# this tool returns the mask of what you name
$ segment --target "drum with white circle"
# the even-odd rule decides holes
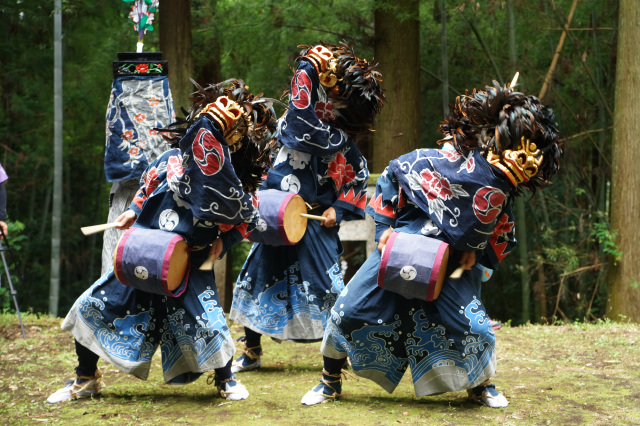
[[[303,198],[294,193],[270,189],[258,191],[259,199],[259,212],[260,218],[257,227],[249,234],[248,239],[253,242],[263,243],[271,246],[293,245],[299,242],[305,234],[307,225],[307,218],[301,215],[307,213],[307,208]]]
[[[189,248],[183,237],[174,233],[156,229],[128,228],[119,240],[114,253],[114,272],[117,279],[125,285],[147,292],[174,297],[180,296],[186,289],[189,273]]]
[[[377,282],[379,287],[398,293],[407,298],[414,298],[429,301],[435,300],[440,292],[445,278],[449,252],[449,245],[442,241],[421,235],[405,233],[393,232],[390,236],[384,248],[378,273]]]

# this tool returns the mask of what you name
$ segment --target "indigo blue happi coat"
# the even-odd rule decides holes
[[[373,380],[390,393],[396,388],[406,370],[410,366],[416,395],[421,396],[470,388],[492,377],[496,370],[495,337],[481,300],[481,270],[478,265],[462,275],[458,280],[446,279],[439,297],[433,302],[407,298],[377,286],[377,276],[381,258],[380,252],[375,250],[344,289],[333,307],[321,350],[325,356],[339,359],[348,355],[355,373]],[[462,251],[476,250],[478,263],[495,268],[515,244],[510,192],[513,188],[505,176],[488,164],[476,150],[463,155],[455,151],[421,149],[402,156],[390,164],[378,180],[375,194],[366,211],[375,218],[378,238],[387,227],[393,227],[395,231],[426,235],[449,243],[451,251],[447,272],[447,277],[456,268]]]
[[[213,272],[198,269],[208,255],[209,246],[218,235],[221,226],[227,230],[221,238],[236,240],[232,233],[245,233],[251,230],[257,220],[257,204],[251,195],[244,192],[231,164],[228,147],[221,134],[208,118],[202,118],[191,127],[180,143],[180,148],[167,151],[154,161],[141,176],[141,187],[130,207],[139,215],[134,226],[169,231],[183,236],[193,249],[190,260],[190,271],[186,291],[179,297],[169,297],[144,292],[120,283],[111,269],[79,297],[64,320],[63,328],[70,331],[79,342],[115,366],[142,379],[147,379],[153,353],[160,347],[165,382],[188,383],[206,371],[225,366],[236,352],[217,293]]]
[[[261,243],[254,244],[237,280],[230,318],[259,333],[283,340],[309,341],[321,339],[330,309],[344,285],[339,260],[342,250],[338,235],[338,227],[330,228],[322,227],[318,221],[309,220],[304,238],[294,246],[273,246]],[[335,208],[338,221],[362,218],[366,204],[366,188],[369,175],[365,159],[346,133],[331,124],[335,117],[333,108],[320,84],[315,68],[303,59],[292,80],[288,112],[280,119],[278,126],[278,146],[272,160],[273,164],[266,181],[265,188],[298,193],[307,203],[320,205],[311,213],[319,215],[330,206]]]

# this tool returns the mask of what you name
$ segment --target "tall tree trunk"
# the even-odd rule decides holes
[[[202,7],[199,11],[202,16],[201,21],[194,23],[197,27],[207,28],[207,32],[208,36],[206,45],[206,49],[204,52],[205,62],[201,64],[195,64],[194,75],[198,78],[195,80],[202,84],[206,84],[219,82],[223,80],[221,68],[221,47],[220,43],[221,33],[226,24],[223,20],[218,19],[219,15],[217,11],[218,0],[208,0],[206,7]]]
[[[617,262],[612,261],[610,269],[607,316],[618,321],[621,317],[640,323],[640,244],[640,229],[638,222],[640,207],[640,199],[637,195],[640,187],[640,175],[636,157],[640,144],[638,137],[640,133],[640,118],[637,113],[640,108],[640,69],[637,64],[640,63],[640,51],[637,47],[640,43],[640,3],[636,0],[619,0],[619,22],[615,90],[615,104],[612,157],[611,228],[618,233],[617,245],[622,254],[621,259]]]
[[[394,7],[411,17],[403,21],[399,20],[395,12],[387,7],[390,3],[378,0],[375,14],[375,60],[379,62],[379,68],[382,73],[383,85],[386,97],[386,105],[379,114],[373,140],[372,154],[369,159],[371,171],[375,173],[381,173],[391,160],[419,146],[419,98],[420,91],[419,78],[419,41],[418,0],[400,0],[393,3]]]
[[[51,262],[49,304],[49,313],[54,317],[58,315],[61,251],[61,233],[63,160],[63,114],[62,69],[62,10],[61,0],[56,0],[54,14],[54,145],[54,166],[52,224],[51,247]]]
[[[159,5],[160,47],[163,52],[163,59],[168,60],[169,74],[169,81],[175,108],[177,116],[181,116],[181,108],[188,110],[190,103],[187,98],[193,91],[193,86],[189,80],[193,75],[193,61],[191,51],[192,44],[191,25],[191,0],[162,0]]]

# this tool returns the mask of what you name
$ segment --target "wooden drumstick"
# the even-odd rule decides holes
[[[464,270],[464,265],[462,265],[453,271],[449,278],[454,279],[459,279],[462,275],[465,269]]]
[[[301,216],[306,218],[315,220],[326,221],[327,219],[326,217],[322,216],[313,215],[304,213],[300,213]]]
[[[215,258],[213,255],[209,255],[199,268],[199,270],[206,271],[210,271],[213,269]]]
[[[84,235],[89,235],[104,231],[116,227],[120,224],[116,222],[112,222],[114,223],[111,223],[82,227],[81,230]]]

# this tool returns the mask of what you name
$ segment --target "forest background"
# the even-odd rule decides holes
[[[495,80],[505,84],[519,71],[518,90],[540,96],[554,109],[561,129],[564,154],[560,171],[551,186],[526,201],[526,210],[520,211],[518,238],[522,249],[506,259],[484,288],[483,299],[493,317],[514,323],[595,320],[606,316],[610,289],[608,274],[626,254],[617,241],[619,233],[610,226],[614,108],[618,31],[619,0],[412,0],[392,1],[370,0],[296,1],[172,0],[172,6],[188,13],[191,49],[169,64],[170,70],[187,66],[193,79],[203,84],[233,77],[244,79],[253,90],[278,99],[287,87],[299,44],[351,42],[359,56],[380,60],[388,101],[379,120],[382,124],[399,111],[409,124],[389,137],[385,125],[368,140],[358,141],[373,173],[380,173],[389,160],[411,149],[436,146],[437,128],[449,105],[466,89],[481,88]],[[10,243],[17,256],[8,258],[21,310],[48,313],[52,249],[52,205],[54,113],[53,92],[53,1],[11,0],[0,4],[0,159],[10,178],[7,184]],[[131,4],[118,0],[63,0],[63,195],[59,313],[63,316],[76,298],[99,277],[103,235],[83,236],[78,228],[107,221],[109,188],[104,175],[105,114],[112,80],[112,63],[120,52],[135,51],[136,36],[128,19]],[[158,51],[177,42],[171,32],[185,23],[178,13],[162,15],[163,1],[155,17],[154,30],[144,35],[145,51]],[[363,247],[352,246],[345,254],[352,269],[364,260]],[[170,76],[175,106],[188,106],[185,92]],[[14,308],[5,280],[0,289],[0,309]],[[630,280],[622,289],[636,297],[640,291],[638,281]],[[233,251],[234,269],[241,265],[246,246]]]

